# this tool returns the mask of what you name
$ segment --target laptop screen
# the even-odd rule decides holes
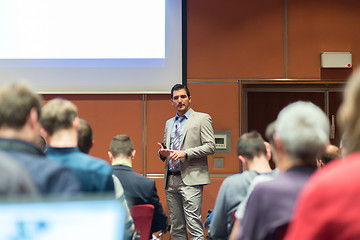
[[[0,203],[0,239],[13,240],[65,240],[74,239],[78,240],[82,239],[91,240],[122,240],[124,235],[125,211],[119,201],[113,200],[79,200],[75,201],[56,201],[34,202]]]

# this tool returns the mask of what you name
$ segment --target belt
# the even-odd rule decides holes
[[[181,172],[179,171],[171,172],[173,171],[168,171],[168,175],[172,175],[177,176],[181,175]]]

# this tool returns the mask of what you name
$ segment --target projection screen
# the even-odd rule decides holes
[[[182,82],[182,51],[181,0],[27,0],[0,0],[0,83],[19,81],[28,82],[41,93],[168,93],[173,84]]]

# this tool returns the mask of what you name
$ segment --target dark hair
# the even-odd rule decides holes
[[[78,148],[79,148],[81,152],[88,153],[89,153],[93,143],[93,133],[91,127],[87,121],[83,119],[80,119],[80,122],[78,132]]]
[[[0,88],[0,127],[6,127],[15,129],[19,130],[25,125],[28,118],[32,109],[35,109],[40,119],[41,115],[42,97],[33,91],[30,87],[25,84],[21,83],[14,83],[12,84],[2,85]]]
[[[237,151],[238,155],[241,155],[245,157],[249,160],[251,160],[255,157],[257,156],[264,155],[266,156],[266,149],[263,138],[262,137],[259,132],[255,131],[251,131],[251,132],[243,134],[238,140],[237,143]]]
[[[43,153],[46,153],[47,147],[47,143],[45,137],[42,135],[40,133],[36,143],[37,147],[40,148]]]
[[[178,90],[185,89],[187,96],[190,97],[190,93],[188,89],[185,85],[181,84],[176,84],[172,87],[171,92],[171,100],[173,97],[173,92]]]
[[[128,135],[116,135],[112,140],[110,144],[110,151],[114,158],[118,157],[118,156],[122,155],[126,157],[130,157],[134,149],[134,147],[133,143],[131,139]]]
[[[273,139],[275,132],[275,127],[276,121],[274,121],[269,124],[268,124],[266,128],[265,135],[267,139],[271,145],[274,145],[274,137]]]

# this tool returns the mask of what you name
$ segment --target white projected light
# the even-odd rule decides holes
[[[0,44],[0,58],[5,59],[52,59],[63,58],[67,59],[92,58],[165,58],[165,1],[134,0],[130,1],[120,0],[67,0],[57,1],[35,0],[10,0],[7,5],[14,10],[8,13],[8,8],[2,7],[0,11],[0,16],[7,16],[7,22],[3,21],[0,26],[1,37],[4,44]]]
[[[172,85],[182,81],[181,26],[181,1],[167,0],[20,0],[0,0],[0,74],[1,82],[27,81],[41,93],[168,93]]]

